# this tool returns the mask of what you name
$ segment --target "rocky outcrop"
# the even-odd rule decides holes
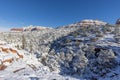
[[[51,28],[39,26],[33,26],[31,25],[27,27],[22,28],[25,30],[23,31],[39,31],[49,29],[53,29]]]
[[[13,28],[9,30],[12,32],[18,32],[31,31],[40,31],[48,29],[53,29],[51,28],[39,26],[33,26],[31,25],[26,27],[20,28]]]
[[[116,25],[120,25],[120,17],[118,20],[117,18]]]
[[[0,47],[0,61],[1,61],[1,63],[0,66],[3,66],[3,65],[6,66],[7,69],[7,66],[9,66],[11,63],[13,63],[14,61],[18,61],[18,60],[23,58],[23,54],[19,53],[18,51],[12,48],[6,48],[6,47],[3,47],[3,45]],[[2,67],[0,68],[1,71],[3,69]],[[5,69],[5,68],[4,68]]]
[[[24,31],[23,28],[13,28],[9,30],[12,32],[23,32]]]
[[[83,26],[102,26],[108,23],[102,21],[96,20],[82,20],[81,22],[80,20],[80,25]]]
[[[84,20],[83,20],[79,22],[72,24],[68,25],[68,27],[82,27],[95,26],[103,26],[107,24],[108,23],[101,21],[97,20],[93,20],[88,19]]]

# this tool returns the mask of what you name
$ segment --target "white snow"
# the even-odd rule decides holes
[[[39,62],[38,61],[36,57],[35,56],[35,55],[29,53],[23,50],[18,50],[14,48],[14,45],[13,48],[24,55],[24,58],[22,59],[17,60],[19,61],[14,60],[12,63],[6,62],[3,64],[7,66],[8,67],[4,70],[1,70],[0,73],[0,80],[51,80],[55,79],[60,80],[67,80],[65,79],[74,80],[80,80],[69,76],[62,76],[60,75],[56,72],[50,72],[49,68],[48,67],[43,65]],[[12,58],[16,58],[17,56],[16,54],[8,53],[0,52],[0,58],[2,61],[8,59]],[[8,48],[12,48],[12,45],[11,47],[9,43],[8,46],[6,43],[5,45],[1,45],[1,47]],[[35,66],[35,69],[32,69],[32,66]],[[18,70],[20,71],[14,72],[17,70]],[[22,69],[20,70],[18,69]]]

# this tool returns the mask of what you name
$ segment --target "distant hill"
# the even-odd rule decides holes
[[[11,28],[10,31],[13,32],[19,32],[32,31],[39,31],[49,29],[53,29],[51,28],[39,26],[26,26],[28,27],[16,28]]]

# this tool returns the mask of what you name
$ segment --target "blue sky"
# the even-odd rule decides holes
[[[65,25],[80,21],[80,20],[87,19],[97,19],[102,20],[108,22],[112,24],[114,24],[117,18],[118,19],[120,16],[120,0],[0,0],[0,29],[4,28],[13,27],[19,27],[31,25],[36,25],[52,27],[56,27]]]

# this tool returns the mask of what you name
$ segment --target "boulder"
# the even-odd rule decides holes
[[[118,20],[117,18],[116,25],[120,25],[120,17]]]

